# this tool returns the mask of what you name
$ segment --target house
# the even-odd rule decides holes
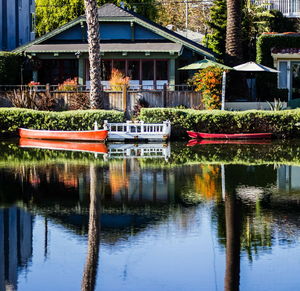
[[[102,84],[107,85],[110,78],[112,68],[116,68],[130,78],[131,86],[140,85],[154,88],[160,87],[167,83],[171,86],[185,82],[187,78],[186,72],[177,71],[178,68],[203,58],[214,59],[214,55],[210,50],[191,40],[153,22],[133,12],[109,3],[100,7],[98,11],[100,30],[102,65]],[[33,80],[44,84],[49,83],[54,85],[60,83],[69,78],[78,77],[79,84],[89,86],[89,70],[86,16],[82,16],[35,40],[16,49],[15,52],[22,52],[33,59],[35,64],[33,74]]]
[[[280,71],[278,75],[277,82],[278,88],[283,89],[288,89],[288,100],[296,99],[300,98],[300,33],[283,33],[279,34],[274,34],[262,36],[265,47],[268,47],[269,52],[265,56],[263,63],[267,60],[269,53],[274,66]]]
[[[0,3],[0,51],[12,50],[19,46],[32,41],[35,37],[33,30],[33,15],[35,7],[35,0],[20,0],[16,1],[8,0],[1,0]]]

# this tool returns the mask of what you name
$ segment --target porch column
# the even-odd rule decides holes
[[[175,63],[175,59],[170,59],[168,63],[169,79],[170,90],[175,90],[175,78],[176,72]]]
[[[84,75],[85,71],[84,73],[84,64],[85,64],[83,56],[82,58],[81,56],[78,60],[78,84],[80,85],[84,85],[85,80]]]

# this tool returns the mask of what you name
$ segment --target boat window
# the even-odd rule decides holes
[[[130,128],[130,132],[136,132],[136,127],[135,126],[131,126]]]

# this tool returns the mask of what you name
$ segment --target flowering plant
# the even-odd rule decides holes
[[[62,84],[58,84],[58,90],[61,91],[76,91],[76,90],[78,86],[78,78],[76,77],[72,79],[70,78],[65,80]]]
[[[131,77],[126,77],[122,72],[117,69],[113,68],[111,74],[111,78],[109,81],[111,89],[111,90],[116,91],[122,91],[123,86],[127,87],[129,86],[130,78]]]
[[[222,75],[224,70],[218,67],[211,66],[201,70],[193,75],[192,82],[196,87],[195,91],[200,91],[202,94],[202,101],[206,109],[212,110],[215,109],[220,109],[221,105],[222,85]]]

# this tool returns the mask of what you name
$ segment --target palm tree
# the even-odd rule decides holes
[[[101,97],[101,68],[100,45],[99,24],[98,17],[97,4],[96,0],[84,0],[85,6],[87,27],[88,33],[89,54],[90,72],[90,107],[93,109],[102,108],[103,104],[103,101]]]
[[[242,40],[241,17],[241,0],[227,0],[227,17],[226,40],[226,49],[227,61],[229,65],[235,65],[239,64],[242,59]]]

